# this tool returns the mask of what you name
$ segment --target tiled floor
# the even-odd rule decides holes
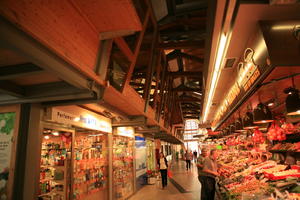
[[[186,171],[185,166],[185,162],[183,161],[173,162],[172,167],[173,177],[173,181],[168,181],[168,186],[164,191],[156,186],[158,185],[149,185],[145,186],[132,196],[129,200],[176,200],[200,200],[200,184],[197,177],[197,170],[195,164],[192,164],[192,168],[190,171]]]

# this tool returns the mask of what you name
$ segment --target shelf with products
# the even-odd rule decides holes
[[[133,159],[133,138],[120,136],[115,136],[113,142],[113,174],[114,194],[116,199],[125,199],[133,193],[133,184],[134,178],[133,174],[134,170]]]
[[[67,187],[68,183],[67,178],[69,177],[68,172],[68,168],[70,164],[71,156],[71,143],[72,133],[70,132],[61,131],[61,132],[50,129],[44,129],[43,134],[43,138],[41,150],[40,171],[39,192],[39,196],[41,199],[54,200],[58,199],[60,200],[64,200],[68,199],[67,194]]]
[[[73,198],[77,200],[83,199],[90,194],[103,190],[107,189],[108,169],[107,136],[97,133],[89,133],[81,132],[76,134],[75,138],[74,153],[75,157],[74,162],[74,170],[73,185]]]

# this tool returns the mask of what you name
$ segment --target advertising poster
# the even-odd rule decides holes
[[[136,152],[136,177],[138,177],[146,173],[146,160],[147,156],[146,151],[146,143],[145,138],[137,136],[135,136]]]
[[[11,156],[12,138],[13,138],[15,119],[15,113],[11,112],[7,113],[0,113],[0,200],[4,200],[7,199],[7,185],[8,181],[10,164]]]

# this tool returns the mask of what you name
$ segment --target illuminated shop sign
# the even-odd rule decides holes
[[[250,86],[251,87],[261,74],[258,67],[259,66],[254,63],[253,55],[254,57],[254,52],[251,48],[247,48],[245,51],[244,56],[244,60],[238,64],[238,67],[239,71],[237,79],[234,84],[230,89],[227,95],[216,113],[215,117],[212,123],[212,127],[215,127],[220,120],[225,114],[229,109],[229,108],[232,104],[242,92],[244,93],[249,90]]]
[[[132,127],[117,127],[116,132],[115,130],[115,135],[123,136],[128,137],[132,137],[133,139],[134,135],[134,128]]]
[[[54,108],[50,108],[47,110],[45,120],[47,120],[65,124],[70,125],[78,126],[79,127],[91,129],[111,133],[112,131],[110,119],[100,116],[95,115],[90,112],[78,107],[74,106],[73,107],[65,106],[67,107]]]

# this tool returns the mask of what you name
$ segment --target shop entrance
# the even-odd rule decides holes
[[[63,128],[63,125],[52,123],[44,123],[41,153],[40,180],[39,185],[39,199],[48,200],[77,200],[108,199],[108,164],[107,133],[95,130],[91,130],[72,126],[69,128]]]
[[[39,199],[56,200],[66,200],[70,199],[71,195],[71,178],[73,153],[73,145],[72,141],[74,137],[74,129],[66,129],[52,125],[44,125],[42,133],[43,136],[41,149],[40,170],[39,191],[38,189]]]

